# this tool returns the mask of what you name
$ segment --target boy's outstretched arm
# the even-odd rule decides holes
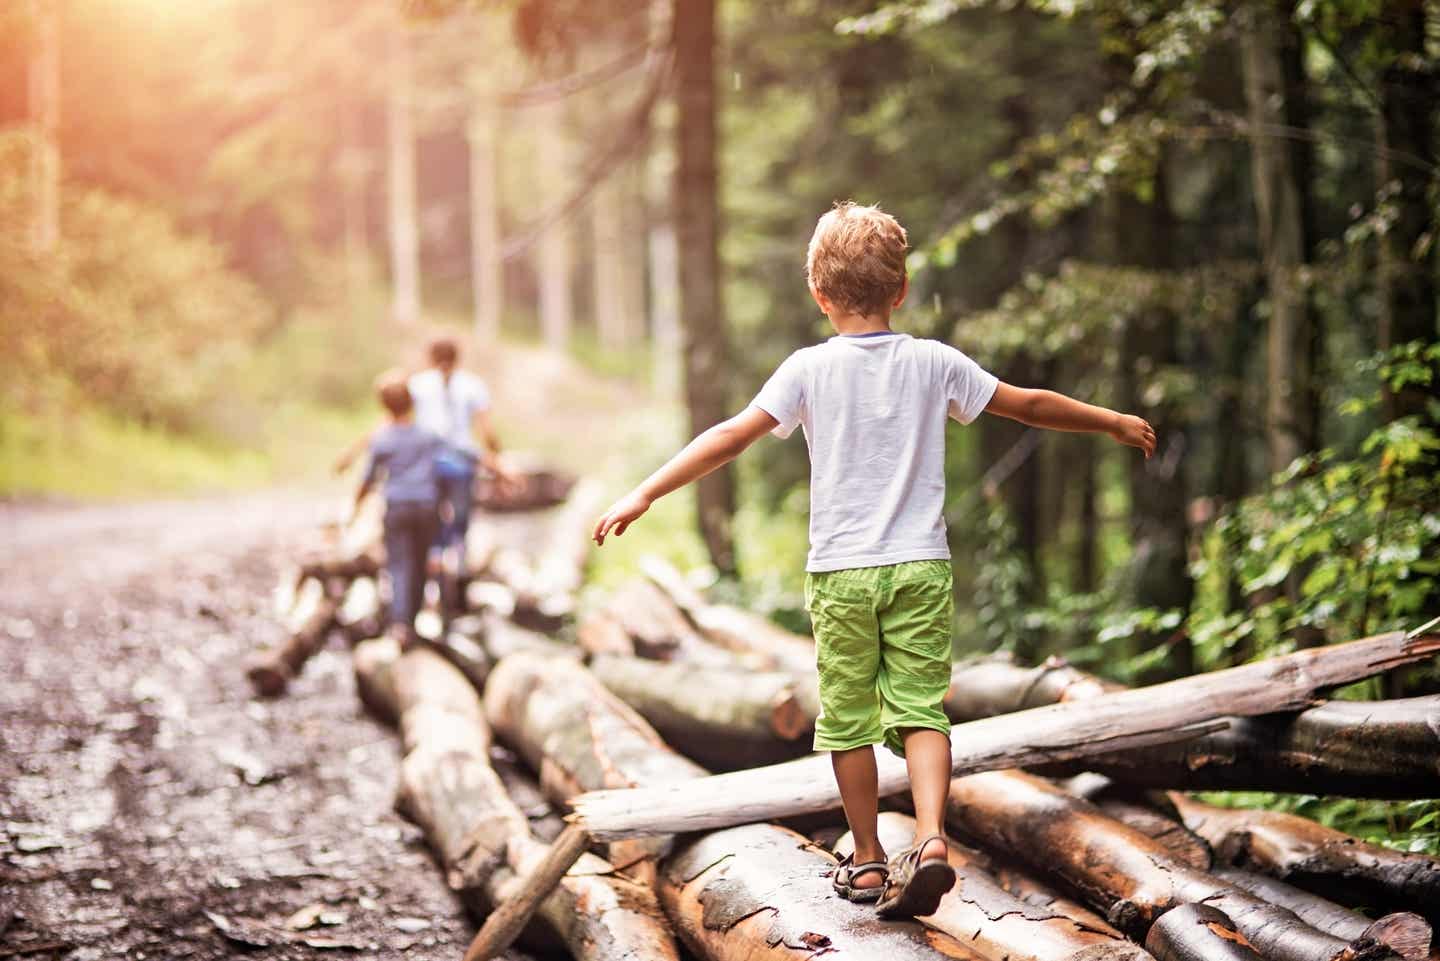
[[[645,513],[655,500],[709,473],[732,460],[754,442],[777,426],[777,420],[759,407],[750,406],[740,413],[704,431],[633,490],[610,507],[598,520],[592,535],[597,545],[601,545],[608,534],[622,535],[631,523]]]
[[[1156,437],[1153,427],[1142,418],[1088,404],[1050,390],[1019,388],[1000,382],[985,412],[1013,419],[1029,426],[1063,431],[1105,433],[1121,443],[1142,450],[1147,459],[1155,452]]]

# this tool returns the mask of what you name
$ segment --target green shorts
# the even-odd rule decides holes
[[[949,560],[922,560],[883,566],[806,574],[806,599],[816,643],[821,714],[816,723],[814,749],[835,752],[883,742],[893,753],[904,756],[900,732],[917,727],[948,733],[951,726],[941,707],[950,682],[953,605],[953,573]]]

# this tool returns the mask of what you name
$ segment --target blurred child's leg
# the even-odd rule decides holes
[[[387,504],[384,520],[385,567],[390,591],[390,622],[392,629],[402,628],[408,632],[412,624],[415,612],[411,571],[414,562],[411,557],[412,541],[403,505]]]

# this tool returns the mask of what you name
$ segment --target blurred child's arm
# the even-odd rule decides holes
[[[339,456],[332,466],[333,472],[338,475],[344,473],[351,465],[357,459],[363,454],[369,445],[374,435],[374,428],[351,443]]]
[[[1062,431],[1104,433],[1121,443],[1142,450],[1147,458],[1154,454],[1157,436],[1150,424],[1140,417],[1122,414],[1102,407],[1088,404],[1050,390],[1018,388],[1001,381],[985,410],[990,413],[1016,420],[1029,426]]]
[[[500,455],[500,443],[488,408],[475,411],[472,416],[472,434],[480,438],[480,462],[489,470],[505,485],[514,485],[519,483],[519,479],[504,462]]]
[[[711,472],[732,460],[754,442],[777,426],[778,420],[758,407],[751,406],[733,417],[704,431],[631,492],[613,505],[599,520],[594,528],[593,539],[601,545],[608,534],[622,535],[630,523],[645,513],[655,500]]]

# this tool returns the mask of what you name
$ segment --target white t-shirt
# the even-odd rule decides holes
[[[803,426],[811,462],[808,572],[820,572],[950,557],[943,514],[945,490],[944,462],[946,415],[967,425],[989,404],[999,380],[957,349],[938,341],[914,338],[902,333],[836,336],[821,344],[796,351],[781,364],[751,403],[779,421],[772,433],[787,438],[798,423]]]
[[[431,368],[415,374],[409,379],[408,385],[415,408],[415,422],[421,427],[438,435],[454,448],[467,453],[477,453],[471,425],[473,414],[490,409],[490,396],[484,381],[472,373],[462,370],[453,371],[447,383],[438,369]]]

